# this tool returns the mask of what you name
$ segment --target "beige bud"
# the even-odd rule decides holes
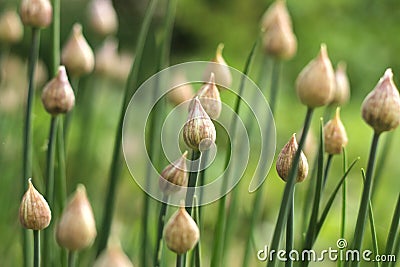
[[[105,250],[101,253],[94,263],[92,267],[133,267],[132,263],[128,257],[124,252],[118,243],[110,246]]]
[[[76,22],[73,27],[72,31],[69,38],[64,46],[62,50],[61,59],[62,64],[65,65],[69,73],[74,76],[80,76],[92,72],[94,67],[94,55],[92,50],[82,33],[82,26]]]
[[[211,73],[214,73],[215,77],[215,82],[219,89],[221,90],[225,88],[229,88],[232,84],[232,75],[230,69],[222,55],[223,47],[224,49],[224,44],[222,44],[222,43],[218,45],[214,59],[211,61],[215,64],[209,64],[204,74],[203,79],[208,82]]]
[[[290,30],[292,27],[292,23],[291,18],[287,9],[286,2],[287,1],[281,0],[276,0],[265,12],[261,20],[261,27],[264,31],[268,31],[277,21],[279,21],[286,24],[283,26],[287,26]]]
[[[399,125],[400,121],[400,99],[398,90],[395,85],[393,81],[393,74],[390,68],[385,71],[384,76],[380,79],[378,83],[375,87],[367,96],[364,100],[362,104],[362,117],[374,130],[378,134],[385,131],[389,131],[395,129]]]
[[[347,74],[346,73],[346,64],[343,62],[339,62],[336,69],[335,74],[335,79],[336,83],[332,103],[335,104],[342,106],[349,100],[350,96],[350,86]]]
[[[192,102],[187,121],[183,128],[183,137],[186,144],[191,148],[195,150],[199,150],[201,144],[202,149],[206,149],[210,147],[214,143],[216,139],[216,131],[213,123],[208,115],[203,108],[200,102],[198,97],[195,97]]]
[[[339,154],[342,152],[342,148],[346,146],[348,142],[348,140],[345,128],[340,118],[340,110],[339,106],[336,110],[336,112],[335,116],[332,120],[328,121],[324,127],[324,134],[325,152],[332,155],[335,154]]]
[[[173,84],[180,84],[178,87],[174,88],[167,93],[167,97],[170,102],[175,105],[178,105],[185,102],[190,100],[193,98],[194,92],[193,88],[190,83],[187,83],[187,81],[183,74],[184,73],[177,73],[173,78]]]
[[[296,83],[296,88],[297,94],[301,102],[305,105],[311,108],[322,106],[328,104],[331,100],[334,92],[335,80],[334,72],[329,58],[327,52],[326,44],[322,44],[320,50],[319,55],[308,64],[301,72],[297,78]]]
[[[175,161],[167,166],[162,172],[159,179],[159,186],[164,195],[169,195],[173,193],[178,192],[182,187],[186,187],[188,182],[187,173],[187,169],[186,158],[188,153],[189,152],[185,151],[180,158]]]
[[[196,95],[199,97],[201,105],[209,116],[210,118],[215,120],[218,119],[221,113],[222,105],[219,91],[215,83],[214,73],[211,73],[210,77],[208,82],[206,83],[201,87]]]
[[[164,230],[164,237],[167,247],[174,252],[178,254],[183,254],[190,250],[195,246],[198,241],[200,236],[199,229],[196,223],[192,218],[187,212],[184,207],[180,207],[171,217],[167,223]]]
[[[263,48],[266,53],[275,57],[279,59],[287,60],[292,58],[296,54],[297,50],[297,41],[296,37],[290,28],[283,23],[277,20],[277,23],[271,26],[268,31],[265,32],[263,36]]]
[[[276,169],[279,176],[286,182],[291,169],[292,168],[293,160],[297,151],[298,147],[297,141],[294,133],[291,138],[287,144],[283,147],[278,156],[276,163]],[[297,182],[301,182],[307,177],[308,173],[308,164],[307,159],[303,152],[301,151],[296,180]]]
[[[25,25],[33,27],[42,28],[49,26],[52,20],[52,8],[51,4],[49,0],[22,0],[20,7],[20,16],[23,23]]]
[[[11,44],[19,42],[22,39],[23,35],[23,26],[19,16],[18,15],[14,10],[7,10],[1,15],[0,20],[0,42]]]
[[[112,4],[112,0],[92,0],[89,5],[89,22],[92,29],[99,35],[104,36],[110,35],[116,32],[118,27],[118,19],[117,14]]]
[[[79,184],[75,193],[69,201],[62,214],[59,222],[56,228],[56,240],[59,245],[71,251],[78,251],[91,246],[97,234],[93,211],[88,199],[84,185]]]
[[[36,190],[29,178],[28,182],[29,184],[28,189],[25,193],[22,199],[19,210],[19,219],[22,226],[28,229],[37,230],[42,230],[48,227],[50,223],[51,219],[51,211],[49,206],[47,202],[41,194]]]
[[[96,50],[95,57],[95,72],[101,75],[103,75],[112,76],[113,68],[115,68],[117,63],[118,51],[118,40],[113,37],[109,37],[104,40],[104,41],[100,47]]]
[[[43,90],[41,98],[46,111],[52,115],[57,115],[61,113],[66,113],[72,109],[75,103],[75,98],[73,90],[68,80],[67,74],[64,66],[60,66],[57,75],[51,80],[47,83]]]

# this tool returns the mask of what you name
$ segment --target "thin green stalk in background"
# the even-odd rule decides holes
[[[64,126],[64,135],[65,145],[67,145],[69,129],[70,129],[70,125],[72,120],[73,113],[74,111],[72,110],[65,115]],[[77,98],[79,89],[79,81],[80,81],[79,77],[73,77],[71,80],[71,85],[74,92],[75,98]]]
[[[326,188],[325,187],[327,180],[330,168],[332,161],[334,155],[332,154],[328,154],[327,160],[326,162],[325,169],[324,173],[323,180],[322,188]]]
[[[385,252],[386,255],[395,255],[395,243],[396,235],[399,239],[399,234],[400,212],[400,193],[397,200],[397,202],[390,228],[388,235]],[[383,265],[385,267],[389,265],[389,262],[384,262]]]
[[[379,138],[380,134],[375,132],[372,139],[369,158],[368,163],[365,182],[360,207],[358,214],[354,237],[352,248],[353,249],[360,251],[362,244],[363,239],[365,230],[365,223],[368,211],[368,204],[370,200],[372,184],[373,180],[374,167]],[[359,266],[359,262],[354,262],[354,266]]]
[[[215,235],[216,233],[215,241],[213,245],[211,260],[211,267],[221,267],[221,262],[224,244],[223,245],[225,232],[226,218],[225,214],[226,194],[219,200],[218,215],[216,224],[216,228]],[[237,121],[237,114],[239,114],[239,110],[241,102],[242,102],[240,97],[244,88],[245,78],[249,72],[250,66],[253,61],[254,57],[254,53],[259,42],[260,38],[258,36],[257,39],[253,45],[251,50],[247,58],[244,69],[242,78],[240,82],[238,94],[234,106],[234,112],[231,120],[232,122],[230,129],[231,136],[228,140],[226,155],[225,159],[224,170],[226,170],[230,162],[231,148],[231,140],[233,141],[235,136],[235,132]],[[227,186],[230,174],[226,171],[225,178],[222,183],[221,192],[224,192]]]
[[[382,173],[385,169],[388,161],[388,157],[393,146],[393,142],[395,133],[394,131],[386,133],[385,138],[384,137],[382,148],[380,152],[377,160],[375,173],[375,177],[381,177]],[[373,198],[376,192],[376,189],[380,187],[379,186],[380,182],[385,179],[376,179],[374,185],[372,189],[371,198]]]
[[[393,251],[393,255],[398,259],[400,255],[400,234],[397,234],[397,238],[395,246]],[[395,261],[390,264],[390,267],[395,267],[396,262]]]
[[[34,247],[34,251],[33,266],[36,267],[40,267],[40,231],[38,230],[33,230]]]
[[[291,196],[288,216],[286,228],[286,252],[288,252],[292,251],[294,244],[294,202],[295,192],[295,188],[293,188],[293,192]],[[285,263],[285,267],[291,267],[293,266],[293,262],[289,257],[287,261]]]
[[[341,212],[341,221],[340,232],[340,236],[343,240],[345,238],[346,226],[346,212],[347,192],[347,182],[345,179],[342,186],[342,193]],[[343,173],[346,173],[347,167],[347,153],[345,148],[343,146],[342,150],[343,166]],[[338,263],[338,267],[342,267],[343,265],[343,261],[339,260]]]
[[[154,258],[154,265],[155,267],[159,267],[160,265],[161,254],[162,240],[163,231],[165,223],[165,217],[168,205],[167,203],[168,201],[168,196],[164,195],[160,210],[158,221],[158,226],[156,244],[156,248]]]
[[[99,233],[97,248],[97,255],[99,255],[106,247],[111,228],[111,224],[114,211],[116,190],[120,175],[121,167],[121,162],[122,130],[125,111],[131,97],[136,91],[138,87],[139,72],[146,40],[149,30],[152,18],[158,2],[158,0],[152,0],[149,4],[140,30],[136,48],[136,55],[126,84],[123,102],[121,109],[119,120],[116,133],[112,160],[109,179],[107,189],[107,193],[104,206],[103,217]],[[142,266],[146,266],[146,259],[142,259]],[[142,250],[146,251],[146,247],[142,247]]]
[[[51,27],[51,47],[52,51],[51,58],[52,61],[50,65],[50,71],[51,75],[56,75],[58,68],[60,64],[60,0],[52,0],[53,13],[53,17]]]
[[[25,116],[25,120],[23,138],[23,167],[21,196],[26,190],[25,182],[27,178],[32,177],[32,118],[34,95],[34,80],[36,67],[36,63],[38,59],[40,42],[40,29],[36,28],[32,28],[32,35],[30,52],[28,62],[28,77],[29,85],[28,83],[27,102]],[[23,229],[23,248],[24,266],[26,267],[30,266],[31,256],[31,251],[29,243],[29,237],[27,229]]]

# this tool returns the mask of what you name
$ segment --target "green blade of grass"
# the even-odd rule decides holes
[[[388,235],[385,252],[386,255],[396,255],[395,252],[395,247],[396,235],[398,239],[399,238],[399,234],[400,212],[400,193],[397,200],[396,206],[392,220],[390,229]],[[387,266],[389,265],[389,262],[384,262],[382,266],[386,267]],[[398,250],[397,253],[398,255]]]

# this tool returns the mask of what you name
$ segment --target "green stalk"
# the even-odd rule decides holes
[[[322,188],[325,188],[326,183],[328,176],[330,168],[332,162],[333,154],[328,154],[328,157],[326,162],[325,169],[324,173],[323,180]]]
[[[360,251],[364,235],[365,229],[365,223],[368,211],[368,204],[370,200],[372,184],[373,180],[374,166],[378,144],[380,134],[375,132],[372,139],[369,158],[366,175],[366,180],[364,186],[361,202],[356,225],[353,243],[352,249],[356,249],[356,250]],[[359,262],[355,262],[353,266],[359,266]]]
[[[28,62],[28,79],[29,83],[28,86],[27,103],[26,108],[24,129],[23,138],[23,171],[21,189],[22,189],[21,196],[26,190],[25,182],[27,178],[32,177],[32,116],[34,96],[34,80],[36,65],[38,59],[40,42],[40,29],[36,28],[32,28],[32,32],[31,47]],[[23,229],[23,248],[24,266],[26,267],[30,266],[31,252],[29,242],[28,230]]]
[[[194,249],[194,266],[197,267],[201,267],[201,238],[200,238]],[[200,210],[199,208],[200,206],[195,205],[194,218],[195,221],[200,228],[200,216],[199,212]],[[195,200],[197,203],[196,199],[195,197]],[[196,202],[195,204],[197,204]]]
[[[72,120],[73,113],[74,111],[72,110],[65,115],[64,128],[64,135],[65,145],[67,145],[69,129],[70,129],[70,125]],[[77,99],[79,88],[79,81],[80,81],[79,77],[73,77],[71,80],[71,86],[74,92],[75,98],[76,99]]]
[[[182,256],[182,254],[177,254],[176,261],[176,267],[183,267],[184,265],[184,261],[182,260],[184,260]]]
[[[156,243],[156,249],[154,257],[154,265],[155,267],[159,267],[160,265],[161,255],[162,239],[163,231],[165,223],[165,217],[168,205],[167,203],[168,199],[168,195],[164,195],[160,210],[158,222],[158,227]]]
[[[192,161],[190,170],[193,170],[189,173],[188,184],[188,188],[196,186],[198,174],[199,164],[198,158],[199,159],[201,155],[200,151],[196,150],[193,150],[192,153],[191,161]],[[185,204],[186,206],[186,210],[191,216],[192,212],[194,194],[194,190],[188,190],[186,196]]]
[[[398,259],[400,255],[400,234],[398,234],[397,237],[396,243],[393,251],[393,255]],[[390,265],[390,267],[395,267],[396,262],[392,262]]]
[[[51,75],[56,75],[58,68],[60,64],[60,0],[52,0],[53,14],[53,18],[51,26],[51,38],[52,58],[52,62],[50,65],[50,71]]]
[[[121,162],[122,130],[125,111],[131,97],[136,91],[138,87],[139,72],[142,60],[145,43],[150,26],[152,17],[157,6],[158,0],[152,0],[149,4],[139,35],[136,48],[136,55],[126,84],[123,102],[121,109],[118,125],[116,133],[112,160],[109,179],[107,188],[107,192],[105,200],[103,216],[99,233],[100,233],[98,241],[97,252],[98,256],[106,247],[111,228],[111,224],[114,211],[116,190],[120,175],[121,167]],[[146,266],[146,260],[142,260],[142,266]],[[146,246],[141,249],[146,250]]]
[[[400,215],[400,194],[399,194],[391,225],[388,235],[386,246],[385,254],[390,256],[390,254],[394,255],[395,249],[395,242],[396,236],[398,237],[400,236],[398,232],[399,231]],[[389,261],[382,264],[385,267],[389,265]]]
[[[287,182],[285,186],[284,192],[280,208],[278,217],[273,236],[270,248],[270,251],[273,250],[277,251],[279,247],[280,241],[285,223],[287,219],[290,204],[290,200],[295,183],[299,161],[300,159],[300,154],[304,145],[308,131],[310,126],[314,108],[308,108],[307,111],[304,123],[303,132],[295,156],[293,160],[292,167],[289,173]],[[272,267],[276,265],[276,256],[270,261],[268,263],[267,267]]]
[[[205,183],[206,166],[209,155],[209,150],[207,150],[203,152],[201,159],[199,177],[199,187],[203,186]],[[199,226],[201,225],[202,211],[202,209],[200,205],[197,209],[198,210],[199,218]],[[202,188],[200,191],[199,198],[199,202],[202,203],[204,192]]]
[[[226,198],[225,194],[220,200],[218,210],[218,215],[216,229],[216,236],[212,253],[211,260],[211,267],[217,267],[221,266],[222,255],[224,244],[223,245],[224,240],[226,220],[225,212]],[[244,88],[245,78],[249,72],[250,66],[253,61],[254,57],[254,53],[259,42],[260,39],[259,36],[253,45],[251,50],[247,58],[244,69],[242,78],[240,82],[238,94],[240,96]],[[231,140],[234,140],[237,121],[236,113],[238,115],[241,102],[242,102],[240,97],[237,97],[234,106],[234,112],[231,120],[232,122],[230,129],[231,136]],[[227,149],[225,159],[224,170],[226,170],[230,160],[231,148],[230,140],[228,140]],[[223,183],[221,188],[221,192],[224,192],[227,186],[228,178],[230,175],[228,171],[225,174],[225,179],[223,179]]]
[[[33,266],[36,267],[40,267],[40,231],[38,230],[33,230],[34,246],[34,251]]]
[[[293,190],[290,201],[290,204],[288,216],[286,228],[286,253],[291,253],[289,252],[293,249],[294,243],[294,202],[295,188],[293,188]],[[285,263],[285,267],[293,267],[293,263],[289,256],[289,258]]]
[[[345,238],[346,222],[346,212],[347,192],[347,182],[345,179],[342,186],[342,193],[341,212],[341,221],[340,232],[340,236],[343,240]],[[343,146],[342,150],[343,156],[343,173],[346,173],[347,167],[347,155],[346,150]],[[338,263],[338,267],[342,267],[343,265],[343,261],[339,260]]]
[[[385,169],[388,161],[387,159],[390,154],[391,150],[393,146],[394,134],[395,136],[394,132],[391,132],[387,133],[383,142],[383,145],[378,157],[376,165],[375,177],[381,177],[382,173]],[[371,198],[373,198],[380,183],[383,179],[376,179],[375,183],[372,189]]]
[[[75,267],[76,263],[75,265],[76,261],[76,253],[78,252],[73,251],[69,251],[68,254],[68,267]]]

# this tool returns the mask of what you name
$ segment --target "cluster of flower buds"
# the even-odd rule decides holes
[[[19,42],[22,39],[23,35],[23,26],[19,16],[18,15],[14,10],[6,10],[0,17],[0,42],[6,43],[7,44],[11,44]]]
[[[341,153],[343,148],[347,145],[348,141],[348,140],[345,128],[340,118],[340,108],[338,108],[337,107],[335,116],[332,120],[328,121],[324,127],[324,134],[325,152],[332,155]]]
[[[36,28],[44,28],[50,25],[52,20],[52,16],[53,12],[51,4],[49,0],[22,0],[20,7],[20,16],[22,21],[24,25],[29,26]]]
[[[292,58],[296,54],[297,50],[297,41],[296,37],[293,32],[291,19],[284,0],[276,0],[266,11],[262,18],[261,26],[263,31],[263,48],[266,53],[275,57],[279,59],[284,59],[286,60]]]

